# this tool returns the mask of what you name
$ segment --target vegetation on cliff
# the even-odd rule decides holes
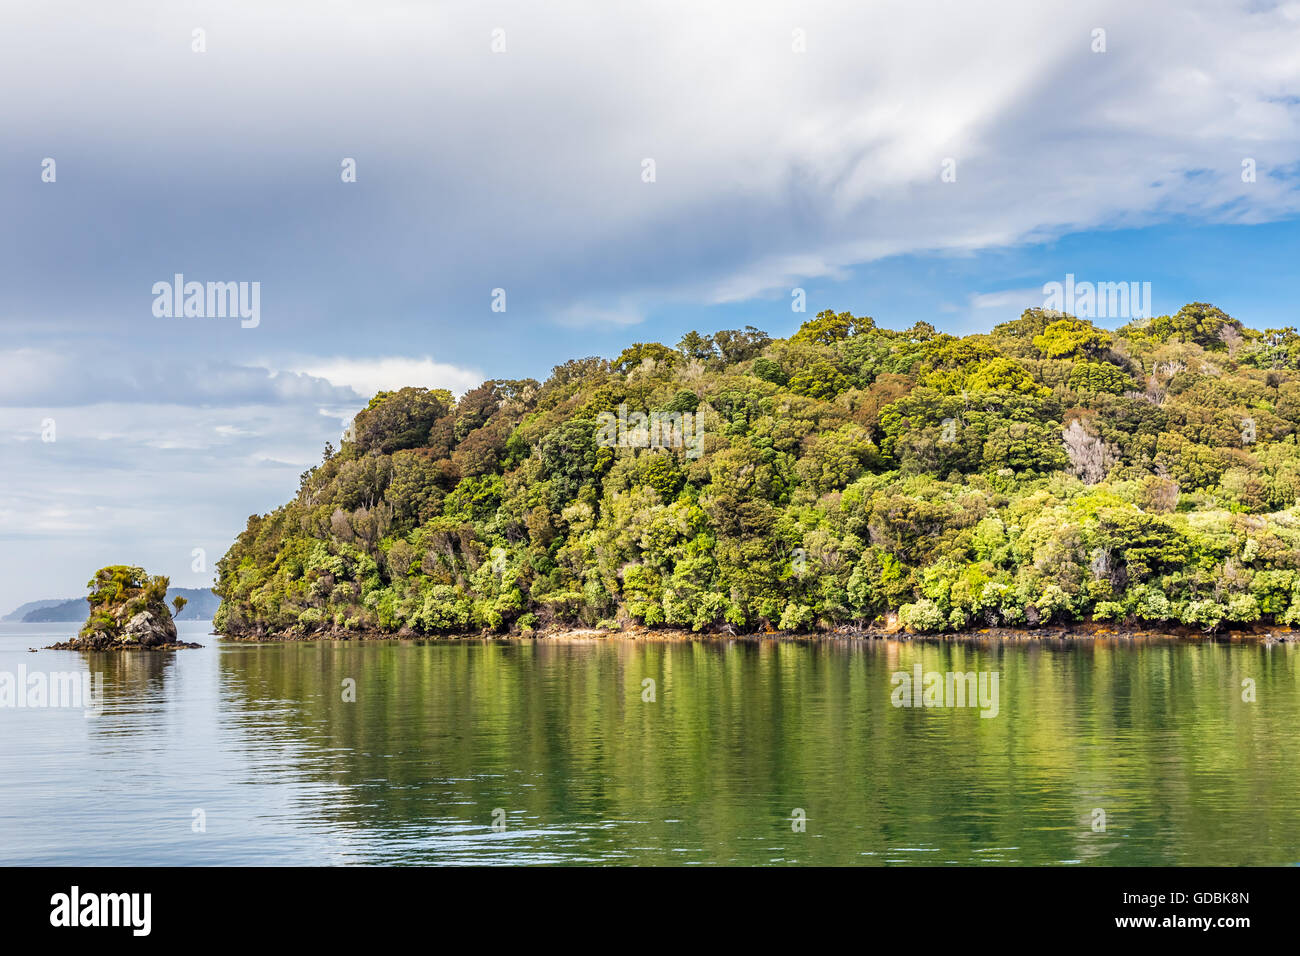
[[[685,336],[677,346],[635,343],[612,361],[584,357],[556,367],[546,382],[491,380],[454,401],[446,391],[408,388],[375,396],[336,449],[303,476],[296,498],[267,516],[254,516],[219,565],[219,631],[303,635],[325,631],[524,632],[561,624],[798,630],[869,623],[893,612],[914,631],[941,631],[988,625],[1031,626],[1086,618],[1180,623],[1210,631],[1237,622],[1300,623],[1300,337],[1293,328],[1253,331],[1211,305],[1198,303],[1110,332],[1083,320],[1035,308],[985,334],[953,337],[922,323],[900,332],[878,327],[872,319],[824,311],[783,341],[751,328]]]

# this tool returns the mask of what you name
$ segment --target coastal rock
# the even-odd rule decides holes
[[[177,637],[176,627],[170,615],[164,621],[148,610],[135,614],[127,623],[122,632],[122,640],[126,642],[135,642],[146,648],[175,642]]]
[[[165,576],[149,576],[141,567],[109,566],[98,571],[88,584],[90,591],[87,600],[91,610],[88,619],[75,639],[54,645],[53,649],[90,650],[117,650],[126,649],[151,650],[199,646],[178,641],[175,623],[165,601],[169,582]],[[178,613],[187,600],[179,596],[174,602]]]

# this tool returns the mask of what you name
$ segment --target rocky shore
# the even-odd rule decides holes
[[[1256,642],[1268,645],[1300,641],[1300,631],[1286,626],[1258,625],[1252,628],[1208,633],[1184,626],[1146,627],[1119,625],[1108,622],[1081,622],[1067,625],[1026,628],[996,627],[939,633],[910,633],[897,627],[839,627],[828,631],[796,632],[766,631],[749,633],[725,630],[698,632],[683,629],[635,627],[619,629],[589,628],[551,628],[526,635],[479,633],[453,634],[423,634],[407,628],[394,632],[334,629],[300,633],[279,633],[252,629],[220,635],[226,639],[249,643],[397,640],[430,641],[523,641],[582,642],[605,640],[634,640],[654,642],[741,640],[788,640],[797,641],[840,640],[874,640],[964,642],[1021,641],[1166,640]]]

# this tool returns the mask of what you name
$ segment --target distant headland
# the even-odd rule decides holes
[[[55,623],[80,622],[85,619],[87,608],[86,597],[49,599],[26,602],[6,615],[0,616],[0,622],[17,623]],[[172,616],[175,621],[212,620],[221,601],[210,589],[169,587],[167,591],[167,602],[172,603],[176,597],[183,597],[187,600],[181,612]]]

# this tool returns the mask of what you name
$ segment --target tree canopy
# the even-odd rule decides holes
[[[341,445],[305,474],[295,498],[269,514],[254,516],[219,564],[220,628],[232,633],[526,633],[566,625],[803,630],[869,623],[889,614],[922,631],[1097,619],[1179,623],[1209,630],[1242,621],[1300,622],[1300,338],[1292,328],[1256,332],[1209,304],[1193,303],[1175,313],[1108,331],[1082,319],[1034,308],[986,333],[955,338],[923,322],[899,332],[849,313],[822,312],[785,340],[753,328],[684,335],[676,346],[634,343],[611,361],[583,357],[556,367],[546,382],[492,380],[460,397],[416,387],[381,393],[359,414]],[[610,428],[647,441],[605,440]]]

